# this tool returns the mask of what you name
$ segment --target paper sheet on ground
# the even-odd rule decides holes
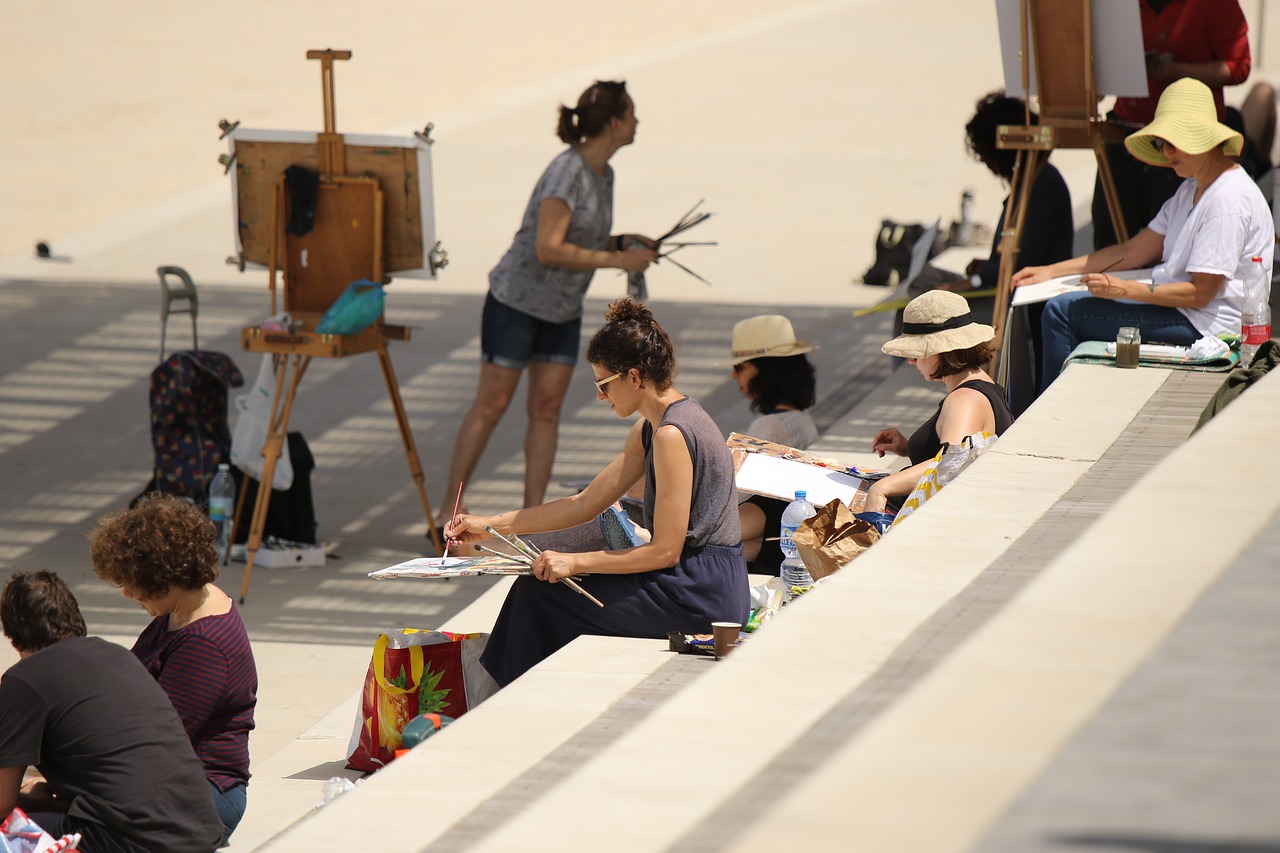
[[[1088,290],[1080,282],[1081,274],[1072,274],[1051,279],[1038,283],[1015,288],[1011,304],[1014,307],[1042,302],[1064,293]],[[1148,283],[1152,281],[1153,269],[1139,269],[1137,270],[1113,271],[1105,273],[1114,278]]]
[[[740,490],[788,501],[793,499],[795,490],[804,490],[810,503],[821,506],[836,498],[847,503],[856,495],[863,481],[847,473],[793,459],[786,459],[759,453],[748,453],[737,474],[736,485]]]

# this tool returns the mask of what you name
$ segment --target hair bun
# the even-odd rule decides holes
[[[643,304],[630,295],[619,298],[611,303],[606,310],[604,319],[606,323],[616,323],[632,321],[651,325],[655,323],[654,314]]]

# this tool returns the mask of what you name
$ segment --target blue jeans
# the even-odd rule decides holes
[[[1113,341],[1119,328],[1123,326],[1135,326],[1139,328],[1142,341],[1146,343],[1156,342],[1188,347],[1203,336],[1178,309],[1128,301],[1111,300],[1094,297],[1085,291],[1059,295],[1047,302],[1042,317],[1043,356],[1040,387],[1041,391],[1057,377],[1070,353],[1081,341]]]
[[[247,785],[239,784],[225,791],[219,791],[210,781],[210,785],[218,815],[225,828],[224,834],[218,846],[222,847],[227,845],[230,837],[240,822],[246,809],[247,799]]]

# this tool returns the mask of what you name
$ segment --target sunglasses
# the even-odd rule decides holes
[[[606,378],[598,380],[592,380],[597,389],[597,393],[608,396],[608,394],[604,387],[606,385],[610,382],[622,376],[621,371]]]
[[[1166,154],[1171,151],[1177,151],[1176,146],[1169,142],[1156,136],[1153,140],[1153,145],[1157,151],[1163,154]]]

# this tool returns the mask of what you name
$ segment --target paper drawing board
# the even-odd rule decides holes
[[[1080,284],[1081,274],[1071,274],[1046,280],[1038,283],[1015,288],[1010,306],[1015,307],[1043,302],[1065,293],[1088,290],[1085,286]],[[1116,271],[1106,273],[1113,278],[1150,283],[1152,279],[1153,269],[1140,269],[1138,270]]]
[[[436,279],[428,259],[437,242],[433,203],[433,184],[430,146],[418,139],[366,134],[344,134],[347,175],[376,177],[384,190],[383,270],[389,275]],[[266,267],[270,262],[272,227],[272,191],[288,166],[299,165],[318,171],[317,133],[308,131],[290,131],[238,128],[227,137],[235,160],[231,173],[233,221],[237,252],[248,265]]]
[[[903,283],[908,285],[922,273],[928,261],[930,252],[937,238],[940,228],[941,219],[939,216],[925,231],[912,247],[909,268]]]
[[[1148,92],[1140,13],[1137,2],[1104,1],[1092,3],[1092,33],[1096,90],[1099,97],[1108,95],[1146,97]],[[1021,63],[1022,36],[1019,6],[1022,0],[996,0],[998,29],[1001,47],[1005,90],[1011,96],[1024,98]],[[1030,87],[1032,96],[1039,96],[1034,45],[1029,45]],[[1066,45],[1082,53],[1084,45]]]
[[[495,575],[517,575],[532,574],[532,570],[528,565],[514,560],[493,556],[470,558],[449,557],[445,558],[431,557],[417,558],[369,573],[370,578],[380,580],[402,578],[444,578]]]
[[[848,504],[859,491],[863,481],[853,475],[830,468],[822,468],[799,461],[752,453],[747,455],[736,477],[736,485],[740,490],[788,501],[793,500],[795,491],[804,490],[810,503],[821,506],[837,498]]]

